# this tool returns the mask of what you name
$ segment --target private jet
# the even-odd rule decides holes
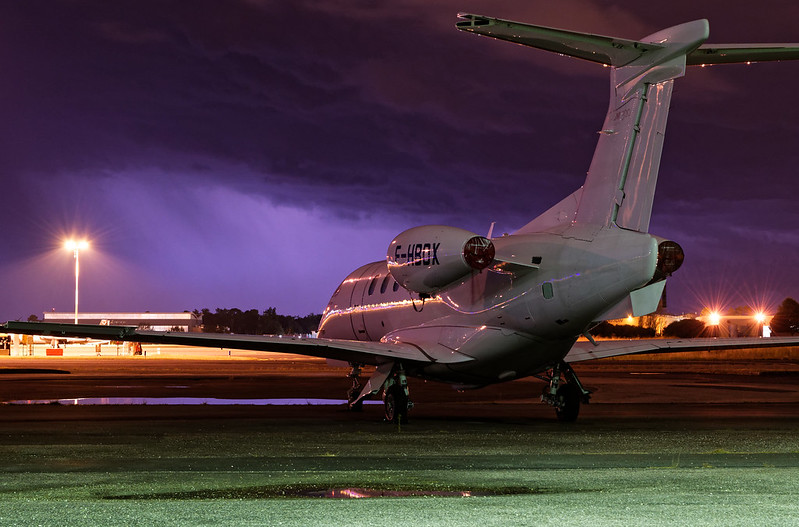
[[[591,394],[581,383],[571,365],[576,362],[622,354],[796,345],[797,338],[595,341],[590,332],[601,321],[649,314],[657,310],[667,279],[683,265],[684,252],[677,242],[648,233],[674,79],[682,77],[689,66],[799,59],[799,44],[705,45],[710,30],[707,20],[692,21],[634,40],[570,31],[463,13],[456,25],[459,30],[602,64],[610,73],[610,101],[584,185],[513,233],[496,237],[444,225],[415,226],[397,235],[389,244],[385,259],[359,267],[343,280],[325,308],[316,338],[301,338],[143,331],[134,327],[8,322],[4,326],[8,332],[294,353],[321,357],[350,368],[349,408],[359,410],[365,398],[381,393],[387,421],[404,422],[410,407],[408,377],[449,383],[460,389],[475,388],[532,376],[544,381],[542,401],[552,406],[559,420],[574,421]],[[371,376],[362,383],[362,368],[369,366]]]

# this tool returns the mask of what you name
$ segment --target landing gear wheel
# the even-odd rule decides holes
[[[568,382],[559,387],[556,394],[559,404],[556,408],[556,414],[559,421],[564,422],[573,422],[577,419],[580,409],[581,392],[578,386],[572,382]]]
[[[384,399],[385,420],[389,422],[400,424],[407,423],[408,403],[408,397],[405,393],[404,389],[398,384],[394,384],[387,389]]]

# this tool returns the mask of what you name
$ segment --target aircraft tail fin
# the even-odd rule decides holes
[[[575,211],[566,213],[573,223],[603,226],[616,225],[623,228],[643,232],[648,230],[674,79],[684,76],[686,65],[697,65],[799,59],[799,44],[702,45],[710,33],[707,20],[696,20],[663,30],[637,41],[531,25],[477,15],[461,14],[458,29],[603,64],[611,67],[611,86],[610,103],[583,189],[569,198],[580,198]],[[523,227],[517,233],[530,232],[554,220],[542,218]]]

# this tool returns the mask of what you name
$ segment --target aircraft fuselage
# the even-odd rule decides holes
[[[426,299],[400,286],[391,274],[385,261],[366,264],[350,274],[336,290],[323,314],[319,331],[319,337],[350,340],[412,342],[421,335],[426,342],[431,338],[477,360],[445,367],[434,363],[410,374],[433,379],[470,385],[483,385],[539,373],[564,357],[573,343],[603,313],[652,280],[657,263],[658,241],[651,235],[622,229],[572,225],[559,233],[551,232],[505,236],[492,239],[498,254],[508,254],[521,261],[536,262],[537,268],[503,264],[473,272],[459,282]],[[497,342],[493,345],[469,345],[476,339]]]

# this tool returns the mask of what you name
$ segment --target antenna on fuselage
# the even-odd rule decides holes
[[[417,306],[413,297],[411,297],[413,307],[415,312],[420,312],[424,309],[425,301],[429,296],[429,295],[421,293],[420,294],[421,306],[417,308]]]

